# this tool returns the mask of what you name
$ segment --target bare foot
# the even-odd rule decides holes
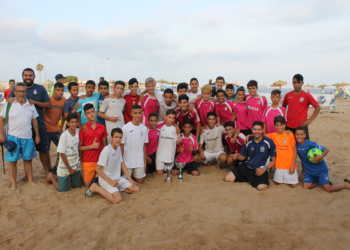
[[[33,186],[37,186],[37,184],[32,181],[28,183]]]
[[[346,188],[349,189],[350,189],[350,183],[349,182],[345,182]]]
[[[16,186],[12,186],[10,187],[11,191],[16,191],[17,187]]]
[[[52,173],[50,171],[45,181],[46,186],[47,185],[51,185],[52,183],[51,177],[53,177]]]

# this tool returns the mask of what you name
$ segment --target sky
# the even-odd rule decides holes
[[[81,79],[92,79],[97,81],[100,76],[107,78],[107,63],[108,65],[108,80],[128,80],[134,76],[141,82],[151,76],[157,80],[164,79],[168,81],[187,82],[193,77],[197,77],[201,86],[218,76],[224,76],[227,83],[239,81],[244,85],[251,79],[257,80],[260,84],[269,85],[279,80],[287,81],[290,87],[293,75],[299,73],[303,75],[305,84],[333,84],[339,82],[350,82],[349,62],[350,58],[350,1],[342,0],[293,0],[209,1],[205,0],[197,1],[103,1],[82,0],[66,1],[40,1],[0,0],[0,81],[14,78],[20,82],[22,70],[27,67],[35,68],[38,63],[43,64],[42,82],[48,80],[54,81],[55,74],[74,75]],[[36,72],[36,81],[39,81],[39,72]]]

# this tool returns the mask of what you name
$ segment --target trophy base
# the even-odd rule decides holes
[[[167,184],[167,182],[171,182],[173,181],[169,178],[168,177],[165,181]]]
[[[183,182],[183,179],[178,179],[178,182]]]

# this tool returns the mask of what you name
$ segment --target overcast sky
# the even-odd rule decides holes
[[[46,67],[42,74],[42,81],[49,79],[53,81],[56,74],[75,75],[80,78],[97,80],[101,76],[107,77],[107,56],[109,59],[109,79],[129,81],[133,76],[143,82],[149,75],[158,80],[162,78],[169,81],[188,81],[193,77],[197,77],[201,85],[206,84],[210,78],[214,79],[219,75],[225,77],[226,82],[241,81],[243,85],[252,78],[269,85],[280,79],[286,81],[291,85],[292,76],[297,73],[301,73],[307,83],[319,85],[323,83],[350,82],[349,62],[350,58],[350,1],[343,0],[303,1],[294,0],[216,1],[90,1],[86,0],[76,1],[10,1],[0,0],[0,81],[10,78],[21,79],[21,71],[26,67],[34,68],[39,62]]]

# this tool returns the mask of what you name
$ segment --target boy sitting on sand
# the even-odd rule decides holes
[[[101,195],[113,204],[116,204],[122,201],[122,197],[119,191],[123,191],[130,194],[136,193],[140,190],[136,183],[132,180],[130,176],[127,168],[123,161],[123,158],[120,145],[123,137],[123,131],[119,128],[114,128],[111,132],[111,143],[103,149],[100,155],[99,160],[96,166],[96,171],[99,176],[99,182],[100,186],[95,183],[90,183],[85,193],[86,197],[92,197],[94,193],[98,193]],[[121,177],[121,170],[122,170],[127,178]]]
[[[304,175],[303,188],[307,189],[311,189],[320,184],[326,192],[331,192],[338,191],[342,189],[350,189],[350,182],[348,179],[344,179],[345,183],[340,185],[330,185],[330,181],[328,168],[323,158],[329,153],[329,149],[314,142],[310,141],[306,139],[308,131],[306,127],[300,127],[302,126],[296,128],[295,135],[297,143],[296,145],[297,151],[306,172]],[[320,149],[323,152],[322,155],[318,155],[312,159],[315,163],[311,162],[307,157],[309,150],[314,148]]]

